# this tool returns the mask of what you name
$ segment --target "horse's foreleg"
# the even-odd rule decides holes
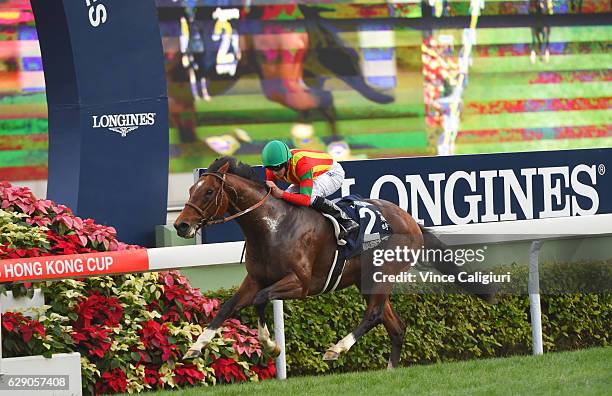
[[[530,55],[530,61],[533,65],[536,62],[537,58],[536,50],[537,46],[537,43],[536,43],[538,32],[537,28],[533,27],[531,29],[531,35],[532,39]]]
[[[271,300],[302,299],[308,295],[308,290],[305,288],[303,283],[296,274],[292,274],[283,278],[270,286],[260,290],[256,295],[253,304],[256,305],[264,304]]]
[[[265,310],[267,303],[256,305],[256,309],[258,316],[258,338],[265,352],[270,353],[273,357],[277,357],[280,353],[280,349],[274,340],[271,339],[269,330],[268,330],[265,317]]]
[[[355,344],[358,339],[383,321],[384,307],[388,294],[374,294],[369,296],[365,314],[362,320],[355,330],[341,340],[336,344],[328,349],[324,355],[323,360],[336,360],[342,352],[346,352]]]
[[[182,359],[188,359],[200,357],[202,348],[209,344],[224,321],[237,311],[252,304],[255,296],[260,289],[257,283],[248,275],[247,275],[236,293],[227,301],[223,304],[217,314],[208,326],[191,346]]]
[[[305,290],[302,283],[296,275],[292,274],[282,279],[270,286],[261,290],[257,293],[253,302],[257,310],[258,316],[258,333],[259,339],[265,351],[275,356],[279,356],[280,350],[276,343],[271,339],[270,334],[265,321],[265,307],[268,301],[275,299],[296,299],[305,298],[307,294],[307,290]]]
[[[550,52],[549,48],[550,44],[550,26],[545,26],[543,29],[543,46],[544,60],[545,62],[549,62],[550,58]]]

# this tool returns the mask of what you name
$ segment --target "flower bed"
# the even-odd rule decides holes
[[[190,362],[181,362],[180,358],[219,309],[219,299],[205,297],[176,271],[46,282],[37,285],[44,291],[47,305],[41,308],[39,320],[31,320],[18,313],[7,313],[2,316],[2,344],[4,357],[43,355],[49,357],[53,354],[78,351],[81,355],[82,378],[85,394],[129,392],[203,384],[209,385],[274,378],[275,368],[273,360],[262,352],[255,330],[242,325],[238,320],[228,320],[201,357]],[[37,200],[27,188],[14,187],[5,182],[0,182],[0,259],[136,249],[140,247],[118,242],[114,228],[96,224],[92,219],[83,220],[73,215],[71,209],[48,200]],[[11,289],[16,296],[33,293],[31,284],[1,286]]]

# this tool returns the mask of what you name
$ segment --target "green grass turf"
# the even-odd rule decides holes
[[[32,150],[0,150],[0,166],[14,167],[25,166],[30,166],[47,165],[48,153],[46,148],[42,149]]]
[[[542,99],[571,98],[589,98],[612,97],[612,84],[599,82],[579,83],[539,84],[529,84],[526,80],[524,84],[510,85],[504,85],[502,89],[492,89],[493,85],[489,85],[479,80],[481,75],[475,75],[470,78],[470,84],[465,91],[463,98],[464,102],[470,101],[477,102],[482,102],[498,100],[523,100]]]
[[[338,121],[338,128],[342,136],[352,136],[366,134],[376,138],[377,134],[382,134],[406,132],[411,133],[424,131],[425,127],[424,118],[405,118],[350,120]],[[235,128],[240,128],[248,132],[250,136],[253,140],[266,140],[276,138],[284,138],[289,139],[293,122],[280,122],[274,123],[236,124],[203,126],[197,128],[196,132],[202,139],[206,137],[231,133]],[[319,121],[312,124],[318,137],[330,135],[329,127],[324,121]],[[171,130],[171,143],[175,144],[179,143],[178,134],[175,130]]]
[[[379,156],[390,156],[423,155],[431,152],[428,147],[423,118],[400,118],[398,119],[380,119],[339,121],[338,126],[342,135],[350,145],[368,145],[372,148],[352,150],[354,155]],[[197,132],[201,139],[213,135],[222,135],[230,132],[235,128],[241,128],[247,131],[253,140],[266,140],[274,138],[289,139],[292,123],[275,123],[273,124],[257,124],[245,125],[241,124],[203,127],[198,128]],[[211,163],[218,155],[209,150],[204,142],[188,146],[178,145],[183,149],[187,150],[179,157],[171,158],[170,163],[171,172],[189,172],[198,167],[204,167]],[[261,159],[259,153],[236,155],[241,161],[254,165],[260,163]],[[327,124],[323,122],[314,122],[316,137],[330,136]],[[179,143],[177,130],[171,130],[171,141],[174,145]]]
[[[484,143],[472,144],[462,144],[459,140],[456,144],[455,154],[462,154],[490,153],[531,151],[554,150],[578,149],[589,148],[603,148],[612,147],[612,138],[606,137],[604,138],[591,138],[569,139],[548,139],[527,141],[507,142]]]
[[[517,128],[540,128],[569,126],[598,125],[612,124],[612,111],[606,110],[584,110],[582,111],[544,112],[516,113],[506,113],[490,115],[466,115],[461,122],[460,128],[462,131],[473,130],[502,129]]]
[[[22,119],[8,119],[0,120],[0,137],[7,136],[14,136],[19,135],[26,136],[36,134],[47,133],[48,129],[48,123],[47,119],[24,118]]]
[[[530,81],[536,81],[540,76],[541,72],[535,71],[529,71],[527,72],[520,72],[504,74],[491,73],[479,74],[469,74],[469,81],[468,90],[483,86],[486,90],[490,91],[492,87],[495,87],[495,91],[505,92],[506,88],[509,86],[523,85],[524,87],[531,86],[536,86],[542,88],[548,85],[554,85],[558,83],[543,84],[539,83],[530,83]],[[574,84],[579,86],[583,84],[591,84],[595,82],[599,83],[602,88],[605,83],[604,78],[604,70],[591,70],[588,72],[597,73],[596,79],[592,82],[588,82],[574,81]],[[554,72],[563,78],[562,84],[568,84],[572,79],[573,71]],[[477,84],[477,87],[472,86]],[[467,90],[464,95],[468,93]]]
[[[555,27],[551,28],[550,42],[593,42],[612,41],[612,26],[586,26],[584,27]],[[520,44],[531,43],[531,28],[477,28],[477,41],[478,45],[512,44]]]
[[[550,61],[546,63],[539,61],[531,65],[529,56],[515,57],[485,57],[475,58],[473,65],[470,69],[470,75],[477,73],[507,73],[537,71],[561,71],[584,70],[605,70],[609,68],[610,62],[610,54],[573,54],[571,55],[563,55],[551,56]]]
[[[239,81],[237,85],[225,95],[213,97],[211,101],[196,101],[196,110],[202,123],[220,124],[237,123],[245,124],[267,122],[294,122],[297,118],[297,112],[265,98],[259,87],[259,82],[246,78]],[[332,80],[326,86],[333,91],[334,101],[338,119],[397,118],[406,117],[423,116],[422,77],[420,73],[400,72],[398,78],[398,87],[393,93],[395,99],[393,103],[382,105],[369,101],[337,80]],[[314,112],[314,116],[321,116]]]
[[[568,395],[609,395],[612,388],[612,347],[559,353],[551,353],[540,356],[520,356],[508,358],[487,359],[407,367],[389,371],[377,371],[295,378],[291,378],[285,381],[268,381],[257,383],[194,388],[169,392],[156,392],[150,394],[155,396],[238,395],[359,395],[369,394],[386,395]]]
[[[47,99],[45,93],[36,93],[32,94],[24,93],[20,95],[7,95],[1,98],[0,99],[0,106],[8,105],[23,104],[28,104],[35,103],[40,104],[47,105]]]

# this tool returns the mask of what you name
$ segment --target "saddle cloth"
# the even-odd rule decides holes
[[[340,281],[346,261],[380,245],[384,241],[389,238],[392,233],[392,229],[385,218],[377,207],[364,201],[363,198],[357,195],[350,195],[334,201],[346,214],[359,224],[359,228],[349,234],[345,240],[339,240],[335,256],[326,280],[326,283],[321,293],[331,292],[335,290]],[[331,221],[334,227],[336,238],[338,237],[340,227],[338,223],[332,216],[323,215]]]

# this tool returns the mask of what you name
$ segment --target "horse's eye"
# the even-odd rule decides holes
[[[213,191],[212,189],[208,189],[206,192],[206,195],[210,195],[214,192]]]

